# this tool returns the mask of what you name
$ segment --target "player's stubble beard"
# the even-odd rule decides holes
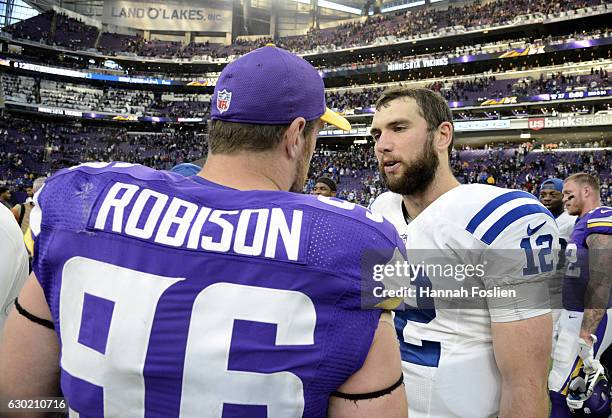
[[[416,159],[409,163],[402,162],[404,169],[403,175],[390,178],[385,173],[383,164],[379,161],[379,169],[382,177],[390,191],[406,196],[424,192],[433,182],[439,163],[439,158],[434,148],[434,132],[428,132],[426,144],[422,152]]]
[[[316,136],[315,139],[311,138],[306,139],[307,143],[305,145],[302,153],[299,157],[297,163],[295,180],[291,186],[289,191],[296,193],[303,193],[304,186],[308,177],[308,173],[313,152],[311,152],[311,141],[316,141]]]

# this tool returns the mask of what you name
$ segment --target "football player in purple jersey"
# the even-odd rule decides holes
[[[609,323],[612,312],[610,308],[610,291],[612,287],[610,272],[612,265],[612,208],[601,206],[598,180],[591,175],[584,173],[577,173],[564,180],[563,199],[568,214],[578,216],[566,254],[568,264],[563,285],[563,310],[559,322],[559,334],[553,353],[553,364],[549,378],[549,387],[552,404],[551,417],[556,418],[573,417],[566,399],[570,390],[570,382],[582,369],[586,376],[586,388],[596,385],[598,376],[603,375],[603,369],[600,363],[600,357],[612,342],[612,328]],[[579,410],[574,402],[571,409]],[[611,412],[608,406],[605,417]]]
[[[30,223],[35,240],[34,269],[8,319],[0,356],[0,398],[22,399],[64,393],[72,416],[105,417],[297,417],[406,418],[407,410],[398,343],[389,312],[364,303],[363,290],[369,290],[368,269],[405,256],[404,246],[391,223],[359,206],[334,199],[294,193],[303,189],[319,130],[327,123],[348,131],[350,123],[325,107],[324,84],[316,69],[296,55],[268,45],[243,56],[223,69],[213,94],[208,159],[200,174],[188,177],[126,163],[89,163],[57,172],[36,196],[37,204]]]

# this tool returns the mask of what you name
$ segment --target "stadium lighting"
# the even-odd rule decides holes
[[[400,10],[415,7],[420,6],[425,4],[425,0],[419,0],[419,1],[408,3],[402,4],[381,9],[381,12],[384,13]]]
[[[361,14],[361,10],[353,7],[347,6],[330,1],[326,0],[318,0],[317,5],[322,8],[326,8],[338,11],[359,15]],[[311,0],[294,0],[297,2],[303,4],[311,4]]]

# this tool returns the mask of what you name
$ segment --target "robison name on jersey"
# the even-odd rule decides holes
[[[526,293],[542,292],[547,283],[541,279],[542,273],[553,272],[559,231],[553,216],[534,196],[528,193],[484,185],[460,185],[441,196],[413,220],[407,223],[402,208],[401,196],[391,193],[382,194],[371,206],[372,211],[384,216],[395,225],[406,244],[408,260],[412,263],[428,262],[427,257],[439,257],[449,264],[486,264],[485,275],[476,280],[482,288],[491,288],[500,284],[523,289],[516,298],[488,298],[479,309],[458,300],[453,308],[452,301],[433,298],[422,298],[406,303],[426,309],[406,310],[395,314],[396,331],[399,337],[411,418],[485,418],[497,416],[501,391],[501,378],[494,358],[491,333],[491,322],[507,322],[530,318],[551,312],[547,302],[538,304],[523,298]],[[448,279],[435,273],[420,277],[413,283],[417,287],[428,287],[434,290],[448,288]]]

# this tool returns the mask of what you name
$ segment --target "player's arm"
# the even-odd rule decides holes
[[[13,206],[13,208],[11,208],[11,212],[12,212],[14,217],[17,222],[19,222],[20,212],[20,204],[16,204],[18,205]]]
[[[539,211],[537,205],[530,204],[522,207],[529,214],[512,223],[492,244],[485,255],[488,288],[498,287],[515,292],[506,296],[488,298],[487,302],[491,316],[491,326],[494,354],[501,377],[501,398],[499,408],[499,418],[539,418],[548,416],[548,367],[551,355],[553,327],[549,295],[549,280],[558,273],[553,270],[557,262],[559,235],[558,227],[552,217]]]
[[[58,337],[54,331],[27,318],[13,308],[10,313],[5,324],[4,333],[0,343],[0,399],[24,399],[36,397],[55,396],[59,395],[59,348]],[[19,296],[19,303],[24,310],[38,318],[51,321],[51,315],[42,289],[33,272],[26,282]]]
[[[394,326],[389,313],[383,313],[380,320],[368,355],[361,369],[351,376],[337,391],[344,395],[366,395],[369,399],[354,400],[336,396],[330,397],[328,418],[370,418],[374,416],[383,416],[387,418],[404,418],[408,417],[406,394],[403,384],[395,384],[402,379],[401,364],[399,346]]]
[[[580,333],[581,345],[581,351],[580,355],[583,359],[588,367],[592,367],[588,363],[593,357],[593,353],[592,348],[595,342],[592,338],[596,331],[603,317],[606,313],[612,287],[612,282],[610,274],[612,247],[612,235],[604,234],[592,234],[588,236],[586,241],[589,249],[589,279],[585,295],[584,307],[585,307]]]
[[[495,359],[502,377],[502,391],[499,418],[539,418],[548,416],[547,376],[549,360],[551,354],[552,322],[551,314],[545,314],[531,318],[517,321],[492,323],[492,334]]]

